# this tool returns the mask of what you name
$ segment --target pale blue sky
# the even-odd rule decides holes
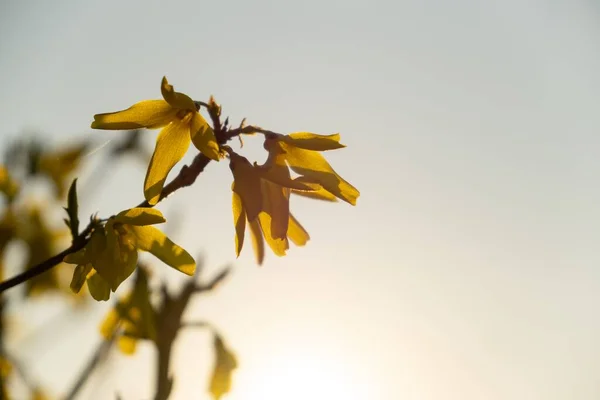
[[[340,132],[347,148],[327,155],[334,168],[362,192],[356,207],[295,199],[291,209],[312,235],[309,244],[280,259],[269,253],[264,268],[255,267],[250,247],[235,261],[230,204],[231,175],[226,163],[211,164],[193,188],[180,191],[159,207],[181,226],[172,236],[192,252],[204,251],[211,270],[232,262],[236,273],[214,296],[203,299],[190,314],[213,320],[239,355],[240,363],[230,400],[292,398],[290,393],[264,389],[297,367],[300,383],[294,394],[309,386],[307,369],[331,373],[331,391],[343,376],[350,391],[344,399],[476,400],[597,399],[600,395],[600,276],[598,247],[600,215],[600,142],[597,137],[600,126],[600,7],[593,1],[328,1],[279,2],[259,1],[155,1],[111,2],[3,1],[0,16],[1,138],[41,129],[57,144],[92,134],[100,145],[120,134],[88,129],[94,114],[121,109],[143,99],[160,98],[159,81],[165,74],[176,89],[204,101],[213,93],[235,122],[246,116],[248,121],[279,132],[302,130],[324,133]],[[34,373],[58,393],[70,382],[52,382],[73,373],[83,358],[70,345],[90,346],[99,313],[79,317],[51,332],[59,343],[39,362],[34,351],[48,346],[42,341],[21,354],[35,364]],[[145,167],[126,159],[107,176],[81,211],[106,216],[140,202]],[[142,349],[137,358],[114,360],[118,373],[102,372],[85,396],[104,400],[118,389],[126,400],[148,397],[151,349]],[[206,387],[206,375],[212,361],[207,336],[186,332],[178,346],[176,398],[189,398]],[[260,158],[258,138],[248,138],[250,154]],[[105,156],[102,148],[87,157],[92,165]],[[146,144],[150,149],[157,133],[148,130]],[[76,341],[65,328],[81,327]]]

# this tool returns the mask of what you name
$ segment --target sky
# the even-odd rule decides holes
[[[212,93],[233,122],[246,118],[249,122],[280,133],[307,131],[324,134],[339,132],[347,148],[326,154],[334,169],[362,192],[356,207],[293,198],[292,211],[312,235],[309,243],[280,259],[269,253],[263,267],[256,267],[250,247],[235,259],[231,210],[231,175],[226,162],[211,164],[192,187],[179,191],[158,206],[173,224],[165,227],[173,239],[194,254],[204,254],[207,276],[228,264],[234,274],[215,293],[197,300],[189,313],[189,320],[211,320],[240,359],[229,399],[401,399],[411,400],[596,399],[600,397],[600,256],[597,249],[599,223],[600,129],[600,8],[594,0],[554,1],[313,1],[94,1],[82,2],[0,1],[0,105],[0,146],[21,134],[40,132],[57,146],[92,135],[98,146],[87,157],[90,166],[101,164],[109,142],[121,133],[89,129],[94,114],[122,109],[140,100],[160,98],[160,80],[165,74],[176,89],[205,102]],[[56,395],[63,392],[98,340],[97,323],[107,308],[105,304],[62,320],[25,347],[14,341],[20,358],[31,367],[31,373]],[[143,345],[135,357],[113,356],[89,384],[81,398],[110,399],[118,391],[124,399],[150,398],[152,389],[152,348]],[[107,216],[141,202],[145,166],[134,160],[122,160],[82,200],[82,213]],[[204,398],[212,359],[208,333],[185,331],[176,346],[174,399]],[[39,321],[52,317],[49,304],[23,310],[23,319]],[[247,138],[248,155],[262,160],[259,138]],[[184,281],[176,272],[158,268],[175,285]],[[157,131],[146,131],[146,147],[152,149]],[[83,188],[94,168],[89,166],[79,178]],[[191,149],[181,165],[194,158]]]

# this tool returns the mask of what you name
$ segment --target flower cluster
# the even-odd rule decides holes
[[[323,135],[301,132],[284,135],[264,131],[264,147],[268,152],[268,159],[263,165],[251,164],[248,160],[229,149],[230,165],[234,179],[232,187],[233,195],[233,211],[236,234],[236,253],[239,255],[243,245],[246,223],[249,225],[257,262],[261,264],[264,258],[264,241],[278,257],[285,255],[291,241],[298,246],[303,246],[309,239],[308,233],[290,212],[290,194],[297,194],[323,200],[334,201],[339,198],[355,206],[359,191],[338,175],[319,152],[343,148],[339,134]],[[300,176],[292,179],[290,169]]]
[[[82,249],[65,257],[65,262],[77,265],[72,278],[71,287],[73,291],[78,292],[86,281],[92,296],[97,300],[108,300],[111,292],[115,292],[122,282],[132,274],[137,266],[138,256],[138,250],[149,252],[168,265],[188,275],[193,275],[195,271],[195,261],[188,252],[174,243],[163,233],[151,225],[166,222],[159,210],[147,208],[133,208],[122,212],[110,218],[104,226],[99,225],[95,228],[87,245]]]
[[[249,226],[257,262],[263,264],[265,242],[277,256],[285,255],[291,241],[301,247],[309,240],[309,234],[290,212],[290,194],[330,201],[339,199],[355,205],[360,192],[335,172],[320,152],[343,148],[339,134],[324,135],[302,132],[283,135],[253,127],[230,129],[219,121],[220,107],[213,101],[209,104],[194,101],[185,94],[176,92],[164,76],[161,83],[162,99],[142,101],[125,110],[95,115],[91,127],[96,129],[115,130],[146,128],[152,129],[161,128],[147,171],[144,186],[144,194],[147,204],[151,207],[162,199],[167,175],[184,156],[191,142],[208,161],[228,157],[234,181],[232,185],[233,197],[232,205],[235,230],[235,250],[238,257],[243,247],[246,225]],[[110,218],[106,224],[95,227],[88,244],[80,251],[65,258],[66,262],[77,264],[72,283],[72,289],[77,292],[86,280],[93,297],[105,301],[133,271],[137,263],[137,250],[149,251],[171,266],[187,274],[193,274],[195,263],[188,253],[173,243],[154,227],[148,226],[165,220],[161,214],[151,208],[133,208]],[[264,134],[264,147],[268,153],[268,160],[262,165],[253,164],[224,144],[237,134]],[[212,128],[199,112],[202,105],[208,108],[214,123]],[[290,170],[299,176],[292,177]]]

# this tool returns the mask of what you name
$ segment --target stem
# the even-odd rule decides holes
[[[46,272],[63,261],[64,257],[81,249],[88,243],[88,235],[92,229],[92,224],[90,224],[80,235],[76,237],[71,246],[60,253],[30,268],[14,277],[0,283],[0,293]]]
[[[0,283],[0,293],[39,275],[49,270],[60,263],[66,255],[73,253],[81,249],[87,244],[88,240],[86,236],[91,232],[92,223],[73,242],[72,246],[60,253],[8,280]],[[177,190],[184,187],[192,185],[200,174],[211,160],[203,154],[199,153],[192,162],[190,166],[184,165],[177,176],[163,188],[159,200],[159,202]],[[254,126],[241,126],[235,129],[223,129],[218,115],[216,115],[213,109],[209,107],[209,111],[214,127],[215,134],[218,144],[222,145],[234,137],[246,133],[251,133],[256,132],[266,134],[274,133]],[[154,206],[144,201],[136,207],[141,207],[150,208]]]
[[[93,371],[100,363],[104,357],[108,352],[114,341],[114,336],[110,340],[103,340],[97,348],[89,362],[81,372],[77,380],[69,392],[65,399],[66,400],[74,400],[76,396],[83,387],[83,386],[90,376]]]

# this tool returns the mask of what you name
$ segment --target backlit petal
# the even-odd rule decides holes
[[[314,190],[310,191],[298,190],[292,189],[291,191],[293,194],[314,199],[332,202],[337,202],[338,198],[334,195],[326,190],[318,183],[311,182],[305,177],[302,176],[295,179],[295,181],[301,182],[303,184],[312,188]]]
[[[191,135],[191,139],[195,147],[211,160],[219,161],[219,148],[213,130],[207,122],[199,112],[195,112],[192,117],[190,131]]]
[[[246,214],[242,204],[242,200],[236,192],[232,192],[232,207],[234,220],[234,224],[236,233],[235,240],[236,251],[236,255],[238,258],[243,246],[246,223]]]
[[[262,265],[264,258],[264,241],[261,228],[257,218],[254,220],[249,222],[252,241],[255,257],[258,264]]]
[[[86,249],[84,246],[84,248],[74,253],[69,254],[64,257],[63,260],[65,263],[74,264],[85,264],[89,262],[89,258],[87,257],[86,256]]]
[[[73,273],[73,276],[70,285],[70,289],[75,293],[79,293],[83,285],[86,281],[87,275],[91,272],[92,268],[92,264],[87,264],[83,265],[77,265]]]
[[[150,252],[152,254],[168,265],[187,275],[194,275],[196,264],[193,258],[187,251],[171,241],[165,234],[158,229],[152,226],[131,226],[130,229],[136,239],[136,245],[138,249]]]
[[[271,220],[270,227],[271,239],[285,239],[287,235],[289,216],[289,189],[265,180],[261,180],[261,188],[263,199],[263,209],[269,216]],[[267,235],[263,228],[266,237]]]
[[[230,154],[230,168],[234,177],[233,190],[241,197],[243,206],[247,214],[247,219],[251,221],[255,220],[262,208],[262,196],[260,188],[261,180],[258,167],[255,167],[245,158],[236,154]]]
[[[265,240],[273,252],[278,256],[284,256],[289,246],[287,239],[287,237],[283,239],[277,239],[273,237],[271,230],[271,225],[272,223],[271,216],[265,212],[261,212],[258,218],[263,234]]]
[[[189,125],[187,116],[184,120],[176,119],[162,130],[158,136],[154,153],[151,159],[145,180],[144,187],[144,194],[147,201],[152,205],[157,204],[166,179],[168,174],[175,164],[183,158],[190,144]]]
[[[320,151],[339,149],[346,146],[339,142],[340,138],[340,134],[322,135],[306,132],[296,132],[279,138],[281,140],[290,145],[307,150]]]
[[[311,187],[296,179],[291,179],[290,172],[285,160],[285,152],[282,148],[281,144],[276,140],[268,137],[264,142],[264,147],[268,152],[268,160],[261,166],[256,166],[257,170],[261,173],[261,177],[282,186],[299,190],[309,191],[313,190]]]
[[[290,146],[284,143],[283,145],[286,152],[286,160],[293,171],[308,178],[312,181],[317,182],[327,190],[342,200],[354,205],[360,193],[357,189],[338,175],[320,153],[313,151],[305,150]]]
[[[137,265],[138,254],[130,237],[121,233],[117,233],[111,223],[110,219],[106,226],[106,249],[93,265],[96,270],[110,286],[112,291],[115,292],[122,282],[132,274]]]
[[[310,238],[309,234],[293,215],[290,214],[288,233],[288,236],[296,246],[304,246]]]
[[[88,289],[93,298],[98,301],[107,301],[110,297],[110,286],[99,274],[92,270],[92,275],[88,276],[87,283]]]
[[[126,210],[121,212],[115,216],[115,221],[125,224],[134,225],[149,225],[161,223],[166,222],[166,220],[160,211],[156,209],[152,208],[134,208]]]
[[[171,106],[175,108],[180,109],[192,111],[196,111],[196,107],[195,104],[191,98],[185,94],[174,91],[173,86],[169,84],[166,77],[163,77],[161,84],[161,92],[166,102]]]
[[[94,116],[94,120],[91,125],[91,128],[109,130],[122,130],[142,128],[156,129],[165,126],[174,119],[178,110],[173,108],[165,100],[147,100],[138,103],[125,110],[109,113],[98,114]]]

